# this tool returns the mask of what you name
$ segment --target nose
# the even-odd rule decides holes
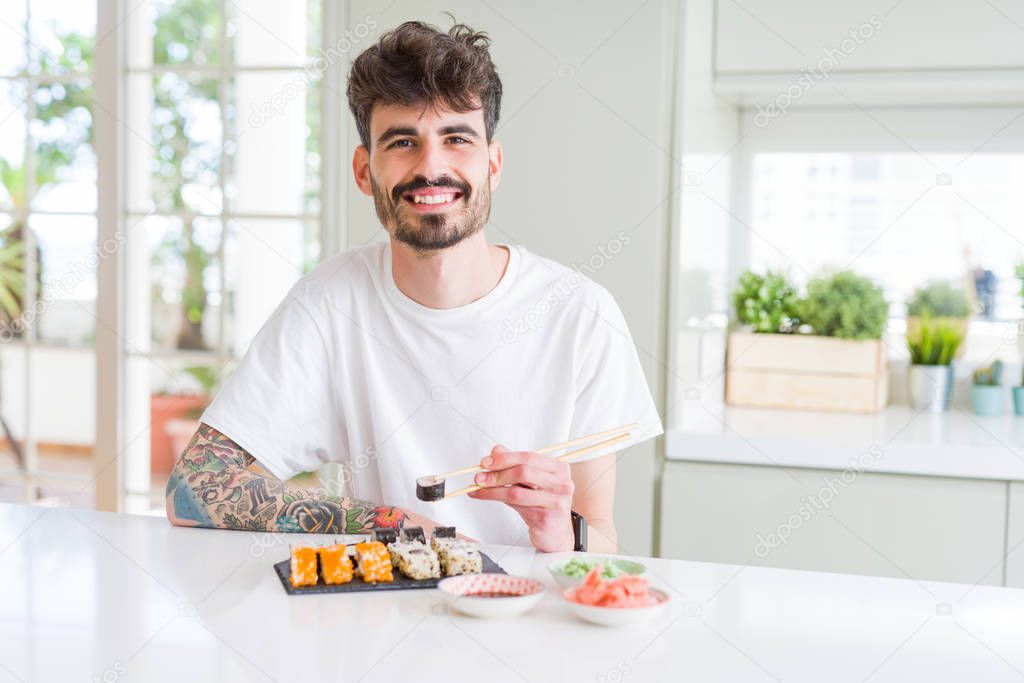
[[[413,171],[415,175],[420,175],[430,180],[435,179],[443,175],[450,175],[448,163],[445,158],[443,141],[429,138],[421,142],[418,157]]]

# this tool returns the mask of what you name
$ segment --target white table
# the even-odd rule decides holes
[[[286,557],[288,541],[296,536],[175,528],[161,518],[0,504],[0,682],[19,681],[366,681],[691,681],[1020,681],[1024,676],[1024,590],[641,558],[653,572],[653,583],[673,593],[673,612],[658,622],[625,630],[610,630],[577,621],[562,602],[544,566],[553,558],[523,548],[485,547],[509,572],[537,577],[552,589],[535,611],[513,620],[483,621],[446,613],[435,589],[370,594],[287,596],[270,565]]]

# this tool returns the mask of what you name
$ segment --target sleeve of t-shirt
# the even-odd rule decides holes
[[[203,414],[200,420],[226,435],[249,453],[273,475],[283,480],[303,471],[317,470],[326,461],[341,458],[338,420],[334,414],[334,402],[330,386],[330,359],[325,340],[311,315],[293,289],[255,336],[240,363]]]
[[[623,450],[664,433],[663,427],[645,377],[634,341],[619,307],[607,290],[594,284],[594,295],[584,298],[577,348],[576,396],[571,433],[573,438],[613,428],[633,422],[640,423],[628,440],[583,456],[576,463]]]

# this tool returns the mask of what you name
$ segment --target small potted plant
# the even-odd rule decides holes
[[[794,332],[800,324],[795,310],[798,304],[798,295],[796,287],[790,283],[785,274],[777,271],[769,271],[763,275],[748,270],[741,275],[736,288],[733,293],[733,301],[736,312],[737,322],[748,327],[753,333],[787,333]]]
[[[771,272],[761,275],[748,271],[741,276],[733,296],[737,324],[729,334],[726,364],[726,403],[739,406],[870,413],[883,409],[888,399],[888,358],[881,337],[887,322],[888,304],[880,287],[869,279],[848,271],[828,273],[808,282],[806,298],[800,298],[797,289],[781,273]]]
[[[1019,416],[1024,415],[1024,378],[1022,378],[1022,385],[1012,387],[1012,396],[1015,414]]]
[[[933,324],[943,324],[959,329],[961,337],[966,338],[971,310],[970,300],[964,290],[944,281],[932,281],[915,290],[906,305],[907,337],[917,337],[923,318],[928,317]]]
[[[926,313],[913,328],[908,327],[906,339],[911,361],[909,372],[909,391],[911,403],[915,408],[927,408],[933,412],[944,412],[950,404],[953,382],[952,362],[964,338],[963,328],[943,319],[934,320]]]
[[[840,271],[812,279],[807,286],[807,295],[799,304],[797,308],[801,322],[808,324],[816,335],[854,340],[879,340],[883,335],[888,317],[889,306],[880,287],[870,279],[850,271]]]
[[[1002,362],[997,360],[990,365],[978,368],[974,371],[971,392],[971,400],[974,413],[980,416],[997,416],[1003,414],[1004,404],[1004,390],[1000,383],[1002,368]]]

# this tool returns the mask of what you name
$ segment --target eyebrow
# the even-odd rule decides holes
[[[408,126],[392,126],[383,132],[377,139],[377,145],[381,146],[391,139],[396,137],[405,136],[416,136],[419,132],[416,128]],[[443,127],[438,130],[439,135],[463,134],[475,138],[480,138],[479,133],[471,126],[467,124],[457,124]]]

